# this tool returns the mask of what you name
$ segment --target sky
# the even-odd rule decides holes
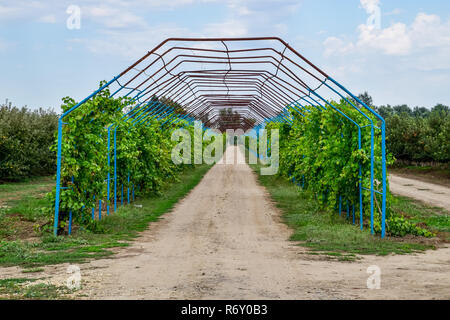
[[[48,0],[0,0],[0,104],[7,99],[17,106],[52,108],[59,113],[62,97],[70,96],[79,101],[96,89],[100,80],[110,80],[166,38],[173,37],[227,37],[278,36],[331,76],[356,94],[366,91],[373,97],[375,105],[404,104],[431,108],[439,102],[450,106],[450,1],[445,0],[239,0]]]

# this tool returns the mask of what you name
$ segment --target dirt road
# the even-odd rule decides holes
[[[391,191],[395,194],[412,198],[419,200],[431,205],[443,208],[450,211],[450,188],[443,186],[435,184],[398,176],[390,174],[389,177],[389,186]]]
[[[280,220],[279,212],[273,206],[265,189],[257,184],[256,176],[246,164],[218,165],[211,169],[197,187],[169,213],[165,214],[159,222],[153,223],[130,248],[123,248],[114,258],[94,261],[80,265],[83,285],[81,292],[88,299],[341,299],[450,299],[450,249],[446,248],[417,255],[380,257],[368,256],[356,262],[338,262],[325,257],[308,255],[305,249],[288,240],[291,231]],[[51,282],[58,285],[65,285],[67,264],[48,267],[39,275],[48,276]],[[381,290],[371,290],[367,289],[367,267],[377,265],[381,270]],[[0,268],[1,277],[17,277],[18,268]]]

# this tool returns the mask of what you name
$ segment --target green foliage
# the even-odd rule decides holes
[[[113,206],[114,184],[114,151],[117,155],[117,193],[119,198],[123,187],[126,198],[127,189],[131,190],[135,187],[135,194],[153,194],[158,193],[163,185],[169,181],[176,179],[182,167],[174,164],[171,159],[171,151],[176,142],[171,141],[171,130],[165,130],[162,126],[168,118],[154,119],[148,122],[144,121],[133,127],[133,120],[137,119],[142,114],[131,114],[134,118],[128,121],[123,112],[132,106],[129,99],[119,98],[110,98],[110,92],[107,87],[64,118],[62,149],[61,186],[66,188],[61,190],[60,213],[61,222],[67,219],[69,211],[73,212],[74,221],[85,225],[91,230],[101,231],[98,225],[90,219],[90,212],[93,207],[98,211],[98,202],[102,199],[102,206]],[[66,97],[62,106],[63,113],[77,104],[73,99]],[[107,185],[106,181],[109,171],[110,177],[110,200],[108,203]],[[54,204],[56,191],[54,190],[48,197],[49,203]],[[111,128],[109,133],[110,141],[110,160],[108,164],[108,128]],[[57,150],[57,138],[52,149]],[[116,150],[114,150],[114,134],[116,138]],[[177,127],[185,124],[180,121]],[[60,227],[61,231],[64,227],[61,223]]]
[[[405,219],[403,216],[390,216],[387,222],[387,228],[390,232],[393,235],[402,237],[408,234],[427,237],[431,237],[434,235],[427,230],[418,227],[414,224]]]
[[[32,176],[53,174],[55,170],[55,155],[49,148],[53,142],[53,135],[57,127],[57,116],[55,112],[41,109],[32,111],[24,107],[20,109],[15,107],[10,104],[0,105],[0,181],[19,181]]]
[[[410,163],[414,162],[418,163],[429,162],[448,163],[450,159],[450,109],[446,106],[438,104],[431,110],[424,108],[416,108],[412,111],[407,105],[397,106],[382,106],[377,108],[378,112],[385,118],[387,132],[386,141],[388,150],[400,161],[406,163]]]
[[[377,119],[371,115],[367,118],[345,101],[329,102],[361,126],[361,139],[359,148],[358,129],[357,125],[329,107],[326,111],[310,106],[306,117],[298,113],[293,113],[293,125],[271,123],[267,129],[280,128],[280,173],[286,177],[305,182],[304,187],[315,197],[321,208],[334,213],[339,207],[340,199],[342,215],[346,215],[348,210],[355,208],[355,213],[359,220],[359,182],[361,178],[362,188],[371,189],[371,135],[373,135],[374,157],[373,175],[376,189],[380,189],[382,180],[381,151],[381,132],[377,129],[372,130],[370,123],[373,122],[375,126],[379,126]],[[401,235],[405,233],[427,233],[416,226],[408,224],[395,216],[390,207],[392,196],[388,190],[386,215],[387,223],[387,231],[392,235]],[[362,189],[363,219],[366,226],[370,222],[371,206],[371,191]],[[374,200],[374,229],[377,233],[381,232],[381,197],[375,193]],[[388,165],[393,163],[393,157],[388,154],[386,159]]]

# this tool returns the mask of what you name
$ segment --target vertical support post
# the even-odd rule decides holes
[[[360,229],[363,230],[363,209],[362,190],[362,167],[360,162],[359,165],[359,201],[360,221]],[[362,128],[358,127],[358,142],[359,150],[363,149],[362,148],[361,135],[361,129]]]
[[[127,201],[129,205],[130,203],[130,172],[128,169],[128,176],[127,191]]]
[[[62,142],[62,118],[59,118],[58,123],[58,136],[57,157],[57,163],[56,184],[55,209],[54,220],[54,236],[57,236],[58,223],[59,219],[59,215],[60,195],[61,173],[61,164]]]
[[[342,210],[342,198],[343,197],[339,196],[339,216],[341,216]]]
[[[99,211],[98,209],[99,215],[99,220],[101,220],[102,205],[102,201],[100,199],[99,202]]]
[[[116,212],[117,208],[117,155],[116,133],[116,128],[114,128],[114,212]]]
[[[347,199],[347,217],[345,218],[349,219],[350,212],[349,209],[350,211],[349,206],[349,202]]]
[[[352,211],[353,223],[355,226],[355,207],[353,203],[352,207]]]
[[[91,214],[92,220],[95,220],[95,194],[93,197],[94,202],[94,206],[92,208],[92,212]]]
[[[381,130],[382,132],[382,184],[383,182],[382,191],[382,216],[381,227],[382,229],[381,234],[381,238],[385,238],[385,228],[386,206],[387,184],[386,159],[386,155],[385,134],[385,122],[383,118],[382,120]]]
[[[72,227],[72,210],[70,210],[69,213],[69,220],[68,231],[68,235],[71,235]]]
[[[107,156],[108,166],[107,164],[108,169],[107,180],[107,202],[106,206],[107,212],[107,216],[109,216],[110,206],[110,128],[112,127],[108,127],[107,146],[108,151]]]
[[[68,235],[71,235],[72,227],[72,208],[69,212],[69,220],[68,231]],[[74,176],[72,176],[71,180],[73,185],[74,180]],[[72,189],[73,191],[73,186]]]
[[[371,233],[373,236],[374,232],[374,126],[372,123],[371,128],[371,181],[370,185],[371,195]]]
[[[123,199],[124,187],[122,182],[121,189],[121,204],[123,207]]]

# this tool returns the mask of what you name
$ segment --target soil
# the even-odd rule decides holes
[[[450,188],[445,186],[426,182],[393,174],[389,174],[389,183],[390,191],[395,194],[415,199],[430,205],[442,208],[450,212]]]

